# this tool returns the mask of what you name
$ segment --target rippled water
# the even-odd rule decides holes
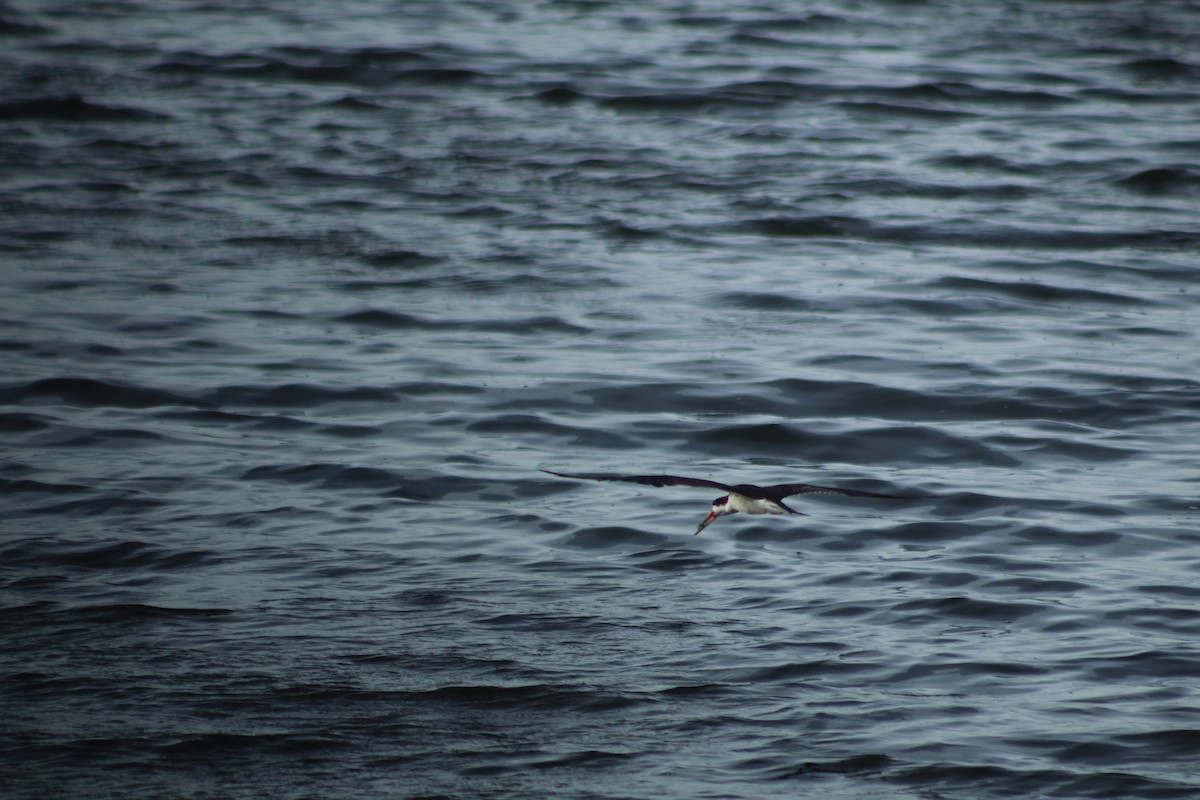
[[[6,290],[0,298],[4,709],[0,787],[6,797],[1187,798],[1200,797],[1200,535],[1196,502],[1200,356],[1196,332],[1200,126],[1200,9],[1185,3],[651,2],[175,3],[7,3],[0,7],[0,253]],[[680,473],[731,482],[805,481],[934,499],[795,498],[808,517],[730,517],[691,537],[716,492],[564,481],[537,470]]]

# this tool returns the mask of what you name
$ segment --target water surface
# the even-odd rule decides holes
[[[1200,795],[1200,564],[1195,493],[1200,404],[1196,285],[1200,12],[1186,4],[1066,1],[1047,4],[695,2],[200,3],[11,4],[0,10],[0,270],[0,350],[4,726],[0,783],[6,797],[939,798],[1192,798]],[[734,483],[797,481],[938,497],[917,501],[798,497],[805,518],[730,517],[691,537],[715,493],[558,480],[538,469],[686,474]]]

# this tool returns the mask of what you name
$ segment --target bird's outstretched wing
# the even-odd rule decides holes
[[[546,470],[539,470],[546,473],[567,478],[606,481],[628,482],[658,487],[673,486],[684,486],[717,489],[723,491],[734,491],[732,486],[704,479],[665,475],[636,475],[632,476],[608,474],[574,474],[562,473]]]
[[[931,495],[910,494],[905,495],[886,494],[860,490],[814,485],[802,483],[790,483],[764,487],[765,491],[773,498],[780,499],[800,494],[821,493],[839,494],[848,496],[893,499],[912,499],[927,498]]]

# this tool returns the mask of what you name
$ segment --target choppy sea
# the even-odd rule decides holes
[[[1200,798],[1200,5],[1129,0],[1036,2],[700,0],[490,0],[309,2],[8,0],[0,5],[0,674],[0,793],[6,798],[438,798],[946,800]],[[729,517],[692,536],[717,492],[563,480],[540,471],[670,473],[734,483],[804,482],[934,498],[901,501],[818,495],[793,499],[807,517]]]

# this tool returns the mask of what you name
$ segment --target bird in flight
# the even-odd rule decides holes
[[[786,505],[783,500],[794,495],[820,493],[840,494],[849,496],[890,499],[909,499],[926,498],[930,495],[893,495],[860,490],[821,486],[803,483],[789,483],[766,486],[747,484],[730,485],[705,479],[665,475],[622,475],[591,473],[583,474],[572,474],[541,470],[545,473],[572,479],[629,482],[657,487],[672,486],[682,486],[717,489],[728,493],[713,501],[709,514],[700,524],[694,535],[698,534],[720,517],[736,513],[781,515],[786,514],[804,515]]]

